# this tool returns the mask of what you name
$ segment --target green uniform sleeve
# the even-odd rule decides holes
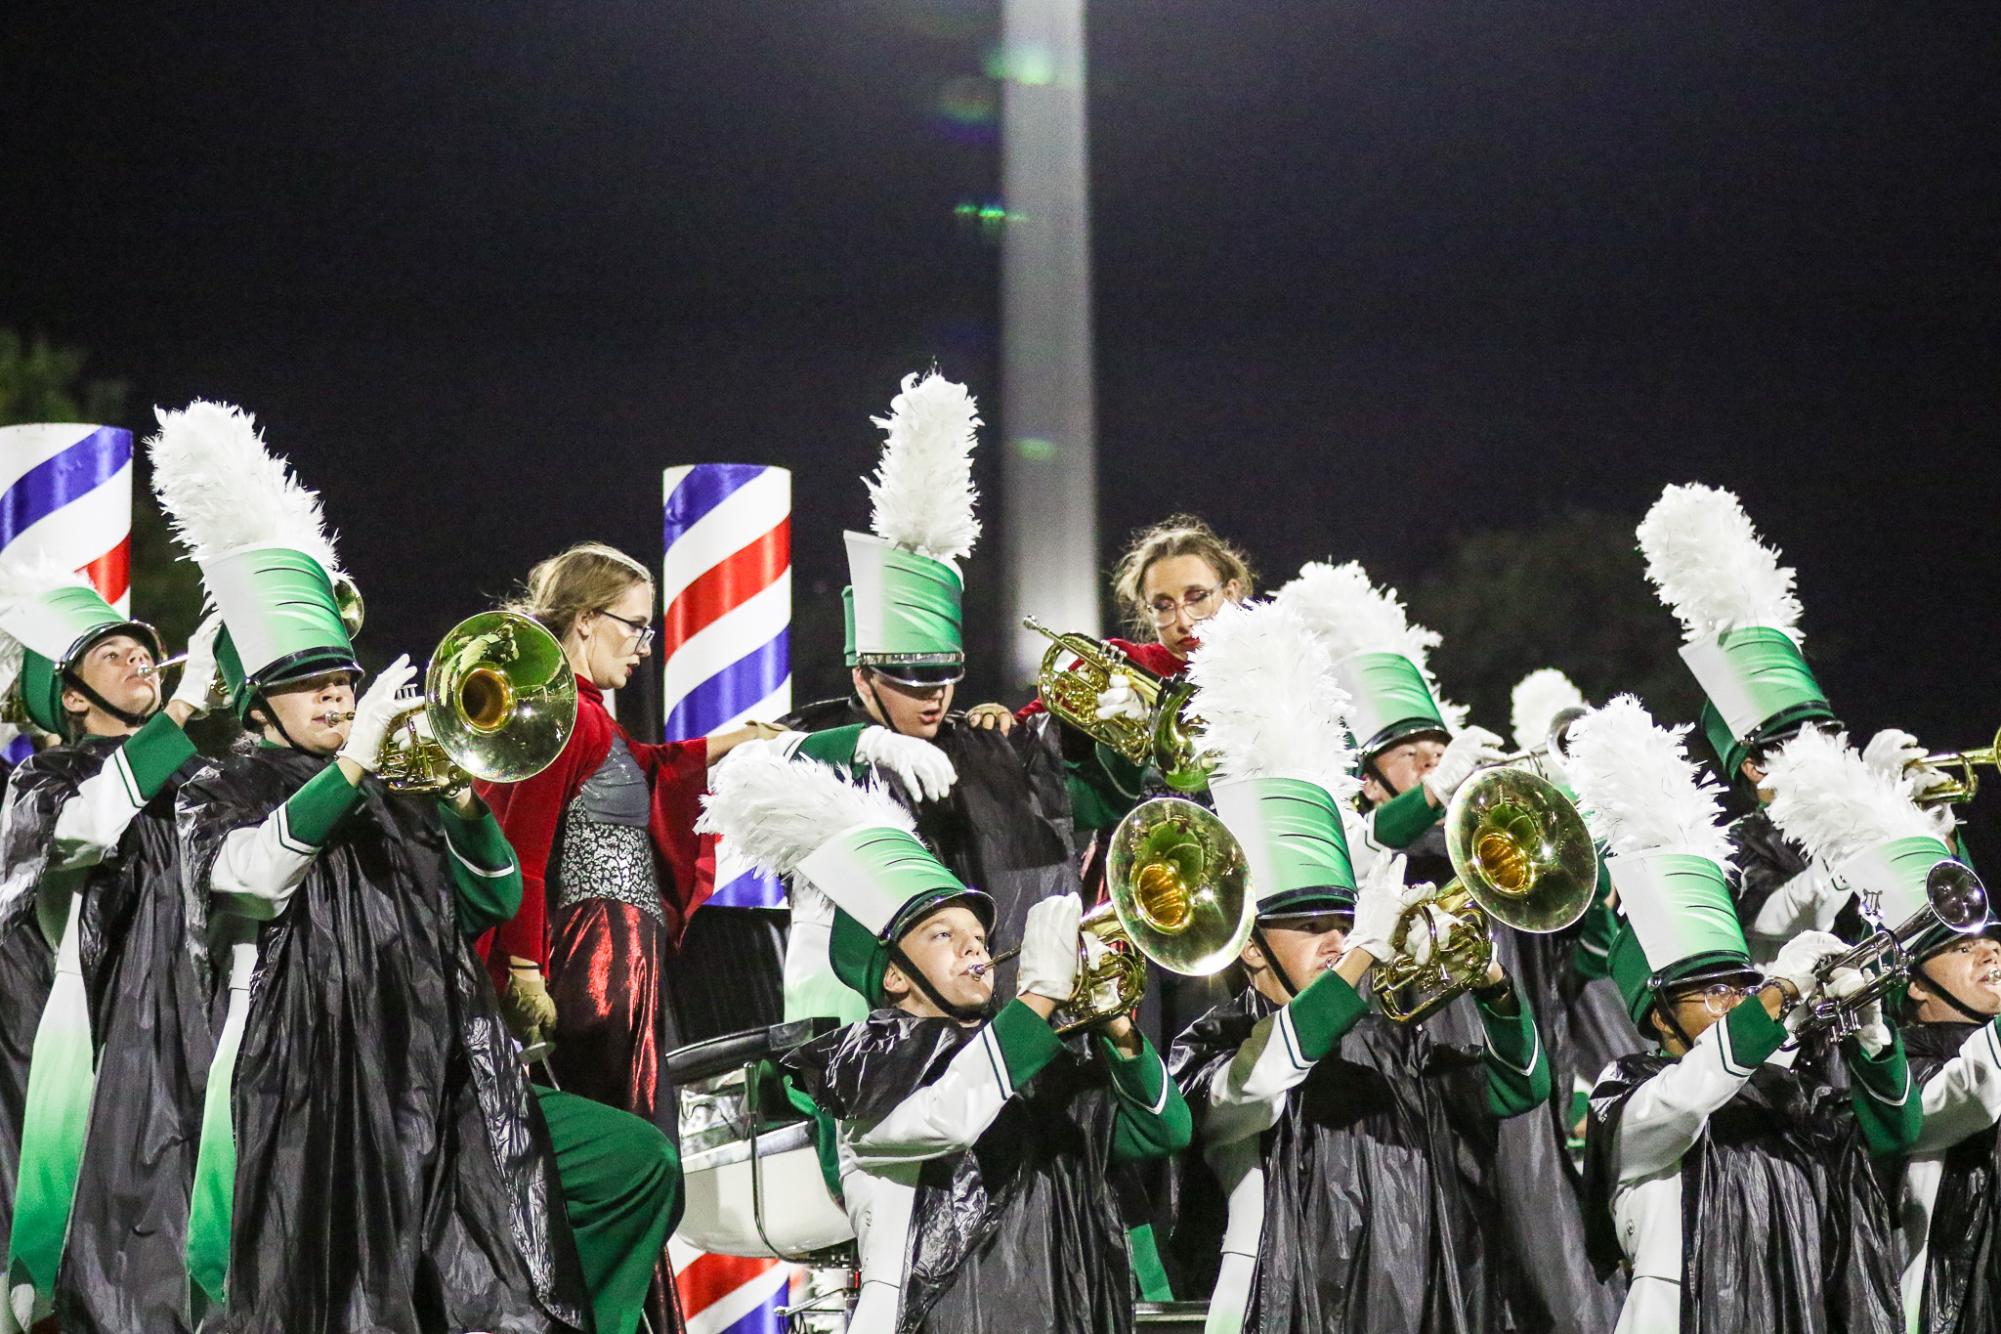
[[[1066,780],[1076,827],[1080,830],[1112,829],[1140,800],[1144,792],[1144,767],[1134,764],[1101,743],[1092,743],[1088,759],[1065,759]]]
[[[1374,815],[1373,829],[1376,840],[1385,846],[1397,849],[1409,847],[1442,818],[1444,808],[1432,806],[1421,783],[1376,808]]]
[[[121,745],[125,771],[130,775],[134,805],[142,807],[156,795],[174,773],[198,752],[183,729],[163,712],[155,715]]]
[[[1722,1022],[1728,1032],[1731,1060],[1741,1069],[1755,1069],[1783,1045],[1788,1035],[1783,1023],[1769,1014],[1760,1000],[1755,995],[1731,1010]]]
[[[1112,1085],[1118,1101],[1111,1151],[1114,1162],[1134,1162],[1169,1156],[1187,1147],[1192,1138],[1192,1117],[1177,1085],[1167,1077],[1163,1061],[1142,1034],[1139,1054],[1128,1058],[1107,1038],[1100,1036],[1097,1040],[1109,1068]]]
[[[1062,1049],[1062,1042],[1048,1022],[1018,999],[1003,1007],[991,1024],[1005,1063],[1009,1087],[1019,1089],[1054,1058]]]
[[[284,807],[284,832],[289,842],[316,849],[324,846],[341,820],[361,802],[361,789],[347,781],[338,764],[330,763],[288,799]]]
[[[1531,1011],[1516,988],[1514,1014],[1505,1013],[1475,998],[1487,1040],[1484,1062],[1487,1078],[1487,1104],[1490,1114],[1503,1119],[1521,1115],[1550,1100],[1553,1085],[1549,1064]]]
[[[1922,1100],[1914,1091],[1901,1036],[1892,1028],[1892,1043],[1874,1058],[1867,1055],[1853,1039],[1844,1044],[1844,1055],[1852,1080],[1850,1099],[1864,1135],[1865,1143],[1872,1157],[1887,1157],[1907,1153],[1916,1145],[1923,1122]]]
[[[511,919],[520,906],[523,888],[519,864],[496,818],[482,806],[477,818],[468,820],[442,801],[437,805],[448,848],[449,867],[456,893],[458,922],[462,935],[474,936]]]
[[[845,770],[851,770],[855,764],[855,748],[866,725],[854,724],[811,733],[802,740],[794,753]]]
[[[1316,1063],[1327,1057],[1346,1033],[1368,1012],[1368,1000],[1337,973],[1328,970],[1291,1000],[1287,1006],[1293,1031],[1298,1040],[1301,1063]]]
[[[1586,911],[1581,921],[1576,946],[1572,953],[1570,966],[1579,977],[1590,980],[1609,976],[1609,950],[1618,925],[1615,910],[1607,904],[1603,893],[1607,874],[1601,858],[1600,865],[1600,895]]]

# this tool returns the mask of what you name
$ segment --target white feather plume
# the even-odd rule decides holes
[[[1549,738],[1552,723],[1558,714],[1570,709],[1586,707],[1587,702],[1578,687],[1559,669],[1547,667],[1530,672],[1515,685],[1511,694],[1511,729],[1517,749],[1528,750],[1542,746]]]
[[[970,553],[982,527],[972,512],[978,495],[972,480],[971,457],[981,424],[975,401],[965,387],[933,373],[906,376],[886,418],[871,419],[886,435],[880,463],[867,485],[872,504],[871,525],[874,532],[897,546],[953,564]]]
[[[1911,799],[1914,788],[1910,778],[1890,776],[1871,767],[1850,744],[1846,734],[1832,735],[1815,728],[1805,728],[1768,756],[1766,773],[1773,797],[1766,810],[1780,831],[1803,846],[1813,857],[1833,865],[1886,840],[1936,834],[1934,820]]]
[[[1286,776],[1315,782],[1344,804],[1360,787],[1352,772],[1354,756],[1346,718],[1352,701],[1336,680],[1325,646],[1293,606],[1276,602],[1227,604],[1202,627],[1202,642],[1189,661],[1188,672],[1199,691],[1192,706],[1206,724],[1202,745],[1218,754],[1218,773],[1225,777]]]
[[[757,742],[741,745],[713,769],[696,831],[721,835],[741,857],[770,874],[790,875],[809,854],[833,839],[858,828],[891,827],[915,833],[911,814],[880,786],[851,784],[826,765],[804,758],[787,759],[777,743]]]
[[[90,586],[89,580],[82,574],[42,554],[0,559],[0,614],[61,588]],[[0,625],[0,696],[10,688],[20,669],[24,646]]]
[[[1445,699],[1429,666],[1429,652],[1441,643],[1438,633],[1412,622],[1394,589],[1374,585],[1360,563],[1351,561],[1338,566],[1314,560],[1302,566],[1297,576],[1278,590],[1274,600],[1294,607],[1312,631],[1326,644],[1331,661],[1337,662],[1358,652],[1397,652],[1414,663],[1450,729],[1456,732],[1465,726],[1466,708]]]
[[[1566,768],[1579,798],[1579,806],[1592,832],[1615,855],[1662,850],[1691,853],[1727,864],[1732,854],[1720,801],[1722,791],[1687,755],[1683,739],[1690,727],[1658,727],[1637,698],[1622,694],[1572,725]]]
[[[1636,536],[1647,561],[1647,578],[1656,586],[1662,601],[1676,613],[1690,642],[1730,629],[1758,626],[1780,629],[1798,643],[1801,606],[1794,592],[1795,571],[1780,564],[1780,551],[1764,543],[1734,493],[1700,484],[1668,485],[1639,525]]]
[[[198,562],[251,546],[278,545],[313,556],[331,576],[341,570],[318,495],[298,481],[286,460],[268,450],[252,415],[233,406],[199,400],[180,411],[156,410],[160,430],[148,441],[155,494],[189,556]]]

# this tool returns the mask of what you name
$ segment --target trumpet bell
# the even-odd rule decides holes
[[[1253,918],[1247,864],[1240,844],[1217,816],[1192,801],[1162,796],[1139,805],[1114,830],[1107,853],[1106,880],[1119,931],[1142,955],[1170,971],[1186,975],[1204,975],[1218,971],[1236,958],[1250,934]]]
[[[1531,934],[1563,930],[1581,917],[1595,894],[1598,882],[1598,858],[1594,841],[1571,801],[1554,784],[1527,769],[1509,767],[1484,770],[1460,785],[1444,817],[1446,845],[1455,873],[1472,898],[1494,921]]]
[[[539,624],[514,612],[494,611],[469,617],[446,634],[431,659],[425,678],[426,714],[432,739],[469,777],[493,783],[518,782],[542,771],[560,755],[576,723],[577,685],[559,642]]]
[[[1931,911],[1940,923],[1954,933],[1965,934],[1983,928],[1990,919],[1991,906],[1983,883],[1971,869],[1957,860],[1938,861],[1927,874],[1926,891]]]

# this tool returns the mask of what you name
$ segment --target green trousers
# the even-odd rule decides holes
[[[534,1091],[551,1134],[566,1212],[593,1304],[597,1334],[632,1334],[637,1329],[655,1267],[661,1261],[667,1236],[679,1219],[682,1205],[680,1164],[675,1146],[656,1126],[634,1115],[573,1095],[535,1085]]]

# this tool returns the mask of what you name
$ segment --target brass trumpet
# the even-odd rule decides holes
[[[1065,1036],[1129,1012],[1145,992],[1148,960],[1183,976],[1213,975],[1236,959],[1251,931],[1254,909],[1242,847],[1217,816],[1193,802],[1164,796],[1140,804],[1112,832],[1106,856],[1107,902],[1086,913],[1081,928],[1108,947],[1094,959],[1086,948],[1072,995],[1062,1008],[1070,1017],[1056,1029]],[[995,955],[977,970],[983,974],[1019,953],[1018,946]]]
[[[498,611],[471,616],[445,634],[426,670],[423,707],[404,719],[387,739],[378,773],[391,789],[405,793],[453,791],[472,779],[499,783],[520,781],[540,772],[558,757],[575,725],[578,688],[559,641],[538,623],[517,613]]]
[[[1913,763],[1911,768],[1930,767],[1953,775],[1946,781],[1916,795],[1919,805],[1958,804],[1972,801],[1978,793],[1980,767],[2001,767],[2001,730],[1997,730],[1993,743],[1985,747],[1929,755]]]
[[[1404,911],[1395,938],[1404,941],[1414,934],[1430,942],[1424,963],[1402,953],[1378,969],[1377,988],[1384,1015],[1399,1023],[1419,1022],[1480,981],[1493,961],[1492,922],[1539,935],[1561,930],[1580,918],[1598,889],[1598,858],[1594,840],[1574,805],[1550,782],[1526,768],[1497,765],[1482,769],[1459,786],[1445,814],[1447,849],[1456,878]]]
[[[1202,723],[1186,707],[1195,687],[1180,677],[1164,678],[1136,664],[1114,645],[1085,634],[1055,632],[1030,615],[1022,624],[1054,641],[1041,660],[1037,680],[1039,697],[1051,714],[1137,765],[1154,764],[1170,791],[1197,792],[1206,789],[1212,762],[1198,749]],[[1097,701],[1114,673],[1123,674],[1147,711],[1143,720],[1096,717]]]
[[[1918,960],[1954,935],[1980,930],[1989,921],[1989,902],[1983,883],[1971,869],[1956,860],[1942,859],[1932,865],[1926,879],[1927,904],[1896,928],[1881,928],[1859,944],[1815,969],[1822,988],[1838,972],[1852,969],[1865,975],[1863,987],[1840,998],[1823,994],[1807,1004],[1808,1015],[1799,1023],[1799,1033],[1829,1032],[1836,1037],[1844,1037],[1860,1028],[1859,1012],[1905,979]]]

